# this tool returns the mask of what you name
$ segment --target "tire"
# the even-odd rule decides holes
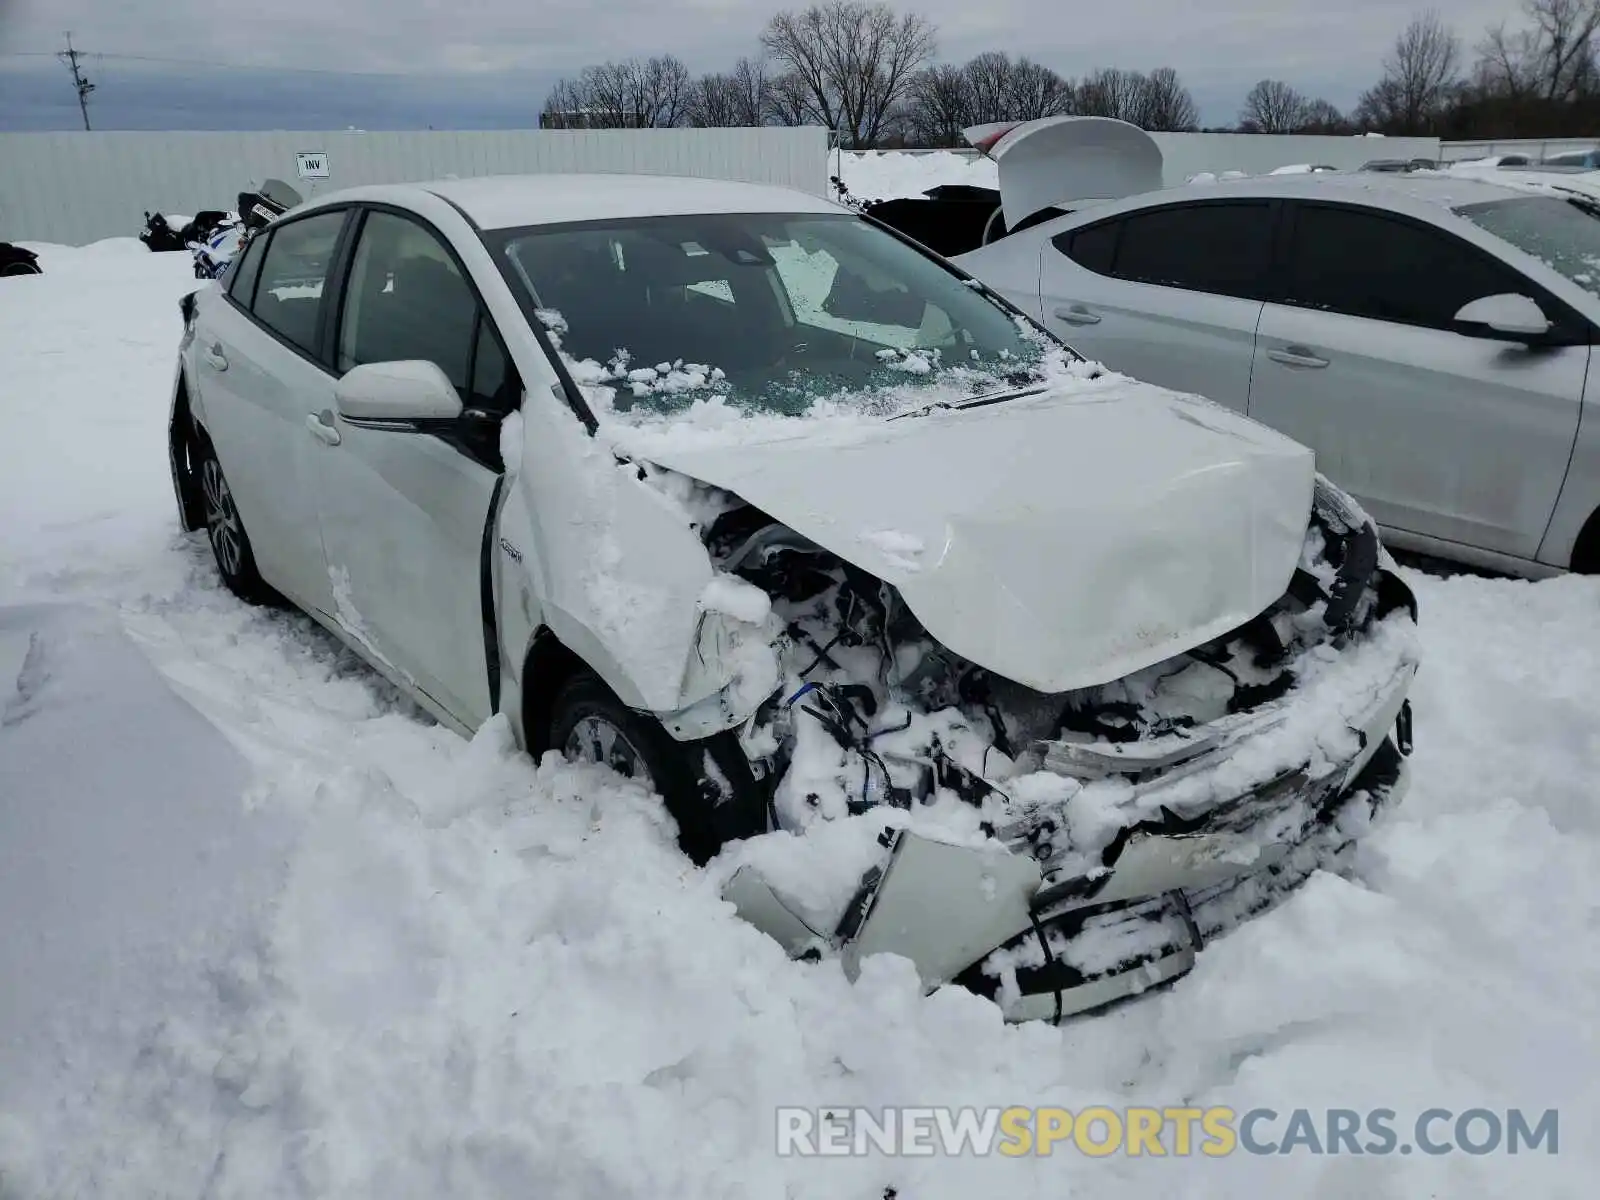
[[[0,268],[0,277],[19,277],[27,275],[39,275],[43,273],[41,268],[37,264],[24,261],[13,261]]]
[[[704,756],[675,741],[658,722],[623,705],[598,677],[581,668],[562,685],[552,704],[548,745],[562,752],[570,761],[603,762],[624,775],[638,780],[658,792],[678,826],[680,848],[698,865],[705,865],[723,844],[712,821],[712,797],[716,794],[697,762]]]
[[[250,541],[232,496],[220,463],[210,442],[202,438],[195,443],[196,471],[200,484],[207,535],[218,570],[224,584],[238,598],[251,605],[276,605],[280,598],[259,574]]]

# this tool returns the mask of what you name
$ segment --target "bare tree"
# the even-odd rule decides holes
[[[726,73],[714,72],[702,76],[691,85],[687,109],[687,123],[694,128],[720,128],[741,126],[749,123],[741,119],[739,97],[733,77]]]
[[[562,78],[555,83],[546,97],[540,119],[541,126],[548,128],[586,127],[601,119],[598,114],[590,112],[586,103],[586,95],[579,82]]]
[[[1102,68],[1081,81],[1075,89],[1075,109],[1081,115],[1109,117],[1137,123],[1143,114],[1141,110],[1145,97],[1145,78],[1138,72],[1114,68]]]
[[[815,120],[811,115],[810,89],[804,79],[794,72],[785,72],[772,80],[768,88],[766,114],[771,123],[786,126],[799,126]]]
[[[1073,113],[1076,99],[1072,85],[1051,69],[1023,57],[1014,59],[1002,52],[984,52],[961,66],[942,64],[921,70],[914,78],[902,108],[902,120],[906,134],[917,143],[930,146],[959,146],[963,130],[975,124],[1003,121],[1022,121]]]
[[[548,96],[543,110],[549,124],[576,124],[597,128],[627,128],[672,127],[682,124],[687,115],[693,82],[684,64],[673,56],[659,56],[647,60],[633,59],[585,67],[576,80],[559,80]]]
[[[1596,79],[1594,39],[1600,27],[1600,0],[1525,0],[1525,10],[1534,22],[1541,51],[1540,61],[1544,82],[1544,94],[1547,99],[1569,100],[1594,90]]]
[[[1072,112],[1074,98],[1070,84],[1054,71],[1025,57],[1013,59],[1005,53],[990,51],[974,57],[962,69],[968,90],[972,123],[1008,120],[1030,120]]]
[[[1406,104],[1402,86],[1398,80],[1386,75],[1361,95],[1353,112],[1353,120],[1358,128],[1389,133],[1416,132],[1405,117]]]
[[[1256,83],[1247,95],[1239,115],[1240,131],[1273,134],[1285,134],[1299,129],[1307,119],[1309,105],[1305,95],[1281,80],[1263,79]]]
[[[1344,134],[1350,132],[1350,123],[1341,111],[1329,101],[1320,98],[1308,102],[1305,107],[1301,123],[1295,132],[1314,134]]]
[[[1145,79],[1140,126],[1147,131],[1192,131],[1198,127],[1199,117],[1198,107],[1189,91],[1184,87],[1176,71],[1170,67],[1161,67],[1151,72]]]
[[[1460,55],[1460,41],[1436,13],[1430,10],[1410,22],[1383,63],[1383,74],[1378,83],[1362,97],[1357,110],[1359,122],[1390,132],[1408,134],[1424,133],[1436,123],[1459,87],[1458,67]]]
[[[740,116],[743,122],[751,126],[758,126],[765,123],[770,109],[771,82],[764,60],[741,57],[736,64],[732,76],[739,100]]]
[[[804,86],[805,117],[837,130],[846,145],[871,149],[884,135],[896,106],[905,98],[914,74],[930,59],[935,48],[935,29],[927,19],[914,13],[898,15],[885,3],[870,5],[859,0],[829,0],[801,11],[783,11],[771,18],[762,35],[762,46],[784,75]]]
[[[1082,115],[1109,117],[1127,121],[1147,130],[1178,131],[1194,129],[1198,123],[1198,107],[1173,68],[1162,67],[1148,75],[1135,71],[1113,68],[1101,69],[1086,77],[1074,87],[1073,111]]]
[[[912,79],[904,108],[904,120],[908,138],[919,145],[938,148],[958,147],[961,143],[963,131],[975,123],[972,114],[971,91],[966,69],[952,64],[940,64],[918,72]]]
[[[732,72],[706,74],[692,84],[686,110],[687,123],[696,127],[745,127],[765,125],[770,109],[770,83],[763,63],[741,58]]]
[[[1549,101],[1568,101],[1594,92],[1600,80],[1597,76],[1594,41],[1600,29],[1600,0],[1523,0],[1523,10],[1533,28],[1508,32],[1504,24],[1490,29],[1479,47],[1478,77],[1481,88],[1490,94],[1518,99],[1534,97]]]
[[[1527,30],[1508,31],[1505,22],[1488,30],[1478,48],[1479,56],[1475,71],[1478,89],[1482,94],[1504,97],[1519,101],[1537,93],[1538,88],[1530,35]]]

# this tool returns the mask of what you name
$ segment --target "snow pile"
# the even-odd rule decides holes
[[[844,152],[835,163],[836,171],[853,197],[866,201],[920,196],[931,187],[955,184],[998,189],[998,168],[995,162],[975,153],[968,154],[941,150],[922,153],[886,151]]]
[[[134,1028],[189,1005],[214,1008],[217,998],[205,975],[251,951],[261,908],[282,888],[278,873],[290,830],[279,809],[242,811],[251,776],[247,762],[206,720],[174,694],[112,616],[69,605],[0,606],[0,914],[0,1090],[0,1112],[37,1110],[40,1099],[62,1086],[92,1090],[104,1060],[133,1057],[141,1048]],[[194,906],[197,891],[210,899],[204,911]]]
[[[1404,808],[1364,846],[1354,878],[1317,877],[1287,905],[1210,946],[1176,989],[1062,1028],[1004,1026],[996,1006],[954,990],[923,998],[908,963],[871,959],[853,986],[834,963],[794,964],[717,898],[717,874],[691,870],[657,801],[602,770],[527,762],[496,720],[469,743],[436,726],[304,617],[244,608],[218,586],[203,543],[176,536],[163,429],[187,261],[140,254],[52,251],[41,277],[0,281],[0,347],[9,371],[0,437],[0,603],[72,600],[113,619],[174,689],[223,731],[249,764],[246,785],[152,723],[130,728],[171,750],[171,763],[110,738],[76,667],[54,713],[0,726],[0,764],[20,764],[27,787],[0,786],[0,842],[32,858],[38,903],[0,905],[12,946],[25,942],[43,906],[84,919],[56,924],[55,968],[0,988],[0,1081],[0,1122],[0,1195],[408,1198],[462,1196],[861,1198],[1016,1197],[1585,1196],[1600,1157],[1585,1133],[1600,1117],[1600,817],[1592,789],[1600,768],[1600,581],[1573,579],[1536,584],[1414,577],[1422,611],[1414,786]],[[1425,1108],[1560,1109],[1560,1154],[1086,1158],[1063,1144],[1051,1158],[805,1160],[774,1155],[777,1105],[1224,1105],[1276,1108],[1275,1139],[1292,1109],[1393,1108],[1400,1129]],[[137,900],[134,877],[101,870],[116,831],[146,826],[119,868],[183,898],[187,924]],[[114,907],[129,951],[116,962],[117,1002],[103,1002],[71,968],[96,964]],[[205,784],[207,824],[189,837],[156,837],[182,808],[165,771]],[[104,813],[106,836],[31,811],[27,801],[58,785],[75,814]],[[273,861],[259,905],[228,869]],[[72,790],[90,755],[114,778],[101,795]],[[20,656],[0,650],[0,686],[11,700]],[[271,815],[295,832],[289,845],[252,833]],[[197,839],[219,846],[214,863],[194,853]],[[55,1028],[33,1018],[50,999]]]

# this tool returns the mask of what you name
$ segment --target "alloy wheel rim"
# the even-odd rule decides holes
[[[225,575],[236,576],[242,563],[242,529],[231,494],[219,464],[213,459],[208,459],[203,465],[202,480],[208,536],[218,561]]]
[[[619,774],[654,790],[655,782],[641,755],[622,729],[601,715],[589,715],[579,719],[568,735],[562,752],[571,761],[594,763],[607,766]]]

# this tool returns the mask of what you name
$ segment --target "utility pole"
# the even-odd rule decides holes
[[[67,49],[63,52],[59,52],[57,57],[68,66],[73,76],[82,115],[85,131],[91,130],[87,106],[87,96],[95,90],[95,85],[86,78],[79,65],[79,59],[84,55],[72,47],[70,31],[66,35]]]

